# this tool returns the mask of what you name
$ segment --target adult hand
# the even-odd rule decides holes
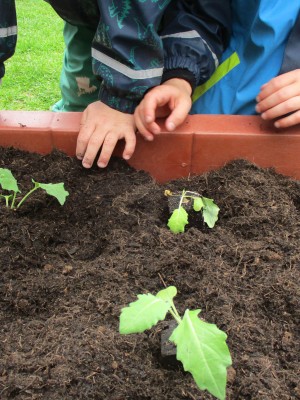
[[[186,118],[191,108],[192,103],[191,96],[192,91],[191,86],[186,80],[175,78],[169,80],[158,86],[151,89],[145,96],[135,111],[134,115],[135,123],[139,131],[146,140],[153,140],[154,135],[158,134],[162,131],[156,121],[157,118],[167,117],[165,124],[167,131],[174,131]]]
[[[96,101],[88,106],[83,113],[81,122],[81,126],[77,140],[76,153],[77,158],[82,160],[82,165],[86,168],[90,168],[94,161],[101,147],[100,155],[97,161],[97,165],[101,168],[106,167],[118,140],[125,138],[125,147],[123,153],[123,157],[126,161],[131,157],[134,151],[136,143],[135,127],[133,115],[120,112],[111,108],[100,101]]]
[[[262,86],[259,94],[256,99],[258,103],[256,107],[256,111],[261,114],[262,118],[267,120],[279,118],[274,124],[277,128],[283,128],[295,125],[300,123],[300,69],[299,69],[277,76]]]

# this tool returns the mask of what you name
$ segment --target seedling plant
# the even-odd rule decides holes
[[[198,387],[202,390],[207,390],[218,399],[224,400],[226,392],[227,369],[232,363],[230,353],[226,341],[227,337],[226,333],[220,330],[216,325],[205,322],[198,317],[200,309],[192,310],[186,309],[183,317],[181,318],[174,304],[173,299],[177,293],[176,287],[171,286],[160,291],[155,295],[149,294],[139,294],[137,300],[121,310],[119,329],[120,334],[127,334],[140,333],[154,326],[160,321],[165,319],[168,312],[170,313],[178,324],[168,339],[176,345],[176,358],[182,362],[185,371],[189,371],[192,375]]]
[[[172,213],[168,221],[168,226],[173,233],[179,233],[185,231],[185,227],[188,223],[188,213],[192,208],[196,213],[201,211],[205,223],[212,229],[218,219],[219,207],[215,204],[213,200],[200,195],[199,193],[190,191],[182,190],[182,192],[176,192],[174,193],[169,190],[165,190],[165,195],[169,197],[169,208]]]
[[[10,170],[5,168],[0,168],[0,185],[2,189],[13,193],[8,194],[0,194],[1,198],[5,199],[6,207],[14,210],[19,208],[28,198],[31,195],[37,190],[40,189],[44,190],[47,194],[56,198],[62,206],[65,202],[66,198],[69,194],[64,188],[64,183],[55,183],[57,184],[49,183],[48,184],[37,182],[32,179],[33,184],[33,188],[26,193],[21,199],[17,199],[17,195],[22,192],[19,189],[17,181]]]

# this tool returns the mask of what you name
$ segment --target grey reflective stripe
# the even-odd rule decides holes
[[[166,35],[160,36],[161,38],[162,39],[175,37],[178,38],[190,39],[193,38],[200,37],[199,33],[197,31],[193,30],[191,31],[189,31],[177,33]]]
[[[197,31],[193,30],[191,31],[189,31],[171,34],[169,35],[165,35],[161,36],[161,39],[171,38],[188,39],[201,38],[201,39],[205,45],[206,45],[210,52],[214,61],[216,69],[219,65],[219,62],[217,57],[208,44],[201,36]]]
[[[13,26],[5,28],[0,28],[0,38],[2,38],[12,36],[17,34],[17,26]]]
[[[219,62],[217,57],[215,53],[212,50],[206,41],[202,38],[202,39],[204,43],[207,47],[211,53],[212,56],[214,60],[215,66],[216,69],[219,65]]]
[[[163,68],[156,68],[144,70],[136,70],[132,69],[125,65],[121,63],[93,48],[92,49],[92,56],[98,61],[109,67],[114,70],[132,79],[149,79],[157,77],[161,77],[163,72]]]

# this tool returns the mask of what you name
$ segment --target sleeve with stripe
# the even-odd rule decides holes
[[[0,80],[4,76],[5,70],[4,62],[10,57],[14,54],[17,38],[17,34],[15,2],[14,0],[0,0]]]
[[[198,85],[207,81],[218,66],[219,60],[229,41],[231,30],[231,13],[230,0],[177,0],[169,5],[164,15],[162,22],[162,28],[160,32],[163,43],[164,53],[164,71],[162,81],[177,77],[181,77],[187,80],[191,83],[193,89]]]
[[[94,73],[102,80],[99,96],[100,100],[111,107],[123,112],[133,113],[146,91],[150,88],[160,84],[163,70],[163,52],[161,39],[158,33],[158,29],[165,9],[170,0],[146,0],[142,1],[134,0],[113,0],[106,2],[98,0],[101,17],[93,44],[92,52]]]

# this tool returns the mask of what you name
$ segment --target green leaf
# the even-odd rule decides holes
[[[213,200],[208,198],[202,197],[202,200],[204,204],[203,213],[204,222],[206,222],[209,227],[212,228],[213,228],[215,224],[218,219],[219,207],[215,204]]]
[[[20,192],[17,182],[13,175],[9,169],[1,168],[0,169],[0,184],[3,189],[15,192],[15,193]]]
[[[199,212],[204,206],[204,204],[201,197],[193,197],[193,207],[194,211]]]
[[[129,304],[129,306],[122,309],[120,319],[119,332],[122,334],[139,333],[151,328],[153,326],[160,320],[164,320],[167,313],[171,307],[171,304],[169,300],[172,290],[170,291],[162,291],[158,292],[159,297],[149,294],[138,295],[138,300]]]
[[[184,208],[180,206],[180,208],[175,209],[172,214],[168,221],[168,226],[173,233],[175,233],[184,232],[185,228],[185,225],[189,224],[188,223],[188,214]]]
[[[177,359],[181,361],[185,370],[190,372],[198,386],[202,390],[207,390],[216,397],[221,400],[225,400],[226,390],[227,368],[232,363],[230,354],[226,343],[227,335],[222,331],[218,329],[216,325],[207,323],[198,318],[199,310],[190,311],[186,310],[183,319],[173,332],[170,338],[177,346]]]
[[[52,196],[56,198],[62,206],[66,202],[66,198],[69,194],[69,192],[64,189],[64,183],[60,183],[52,184],[53,183],[46,184],[40,183],[33,180],[32,180],[36,187],[40,188],[46,191],[47,194]]]
[[[170,304],[172,304],[173,299],[176,295],[177,294],[177,290],[175,286],[170,286],[160,291],[156,294],[156,297],[160,298],[161,300],[165,301]]]

